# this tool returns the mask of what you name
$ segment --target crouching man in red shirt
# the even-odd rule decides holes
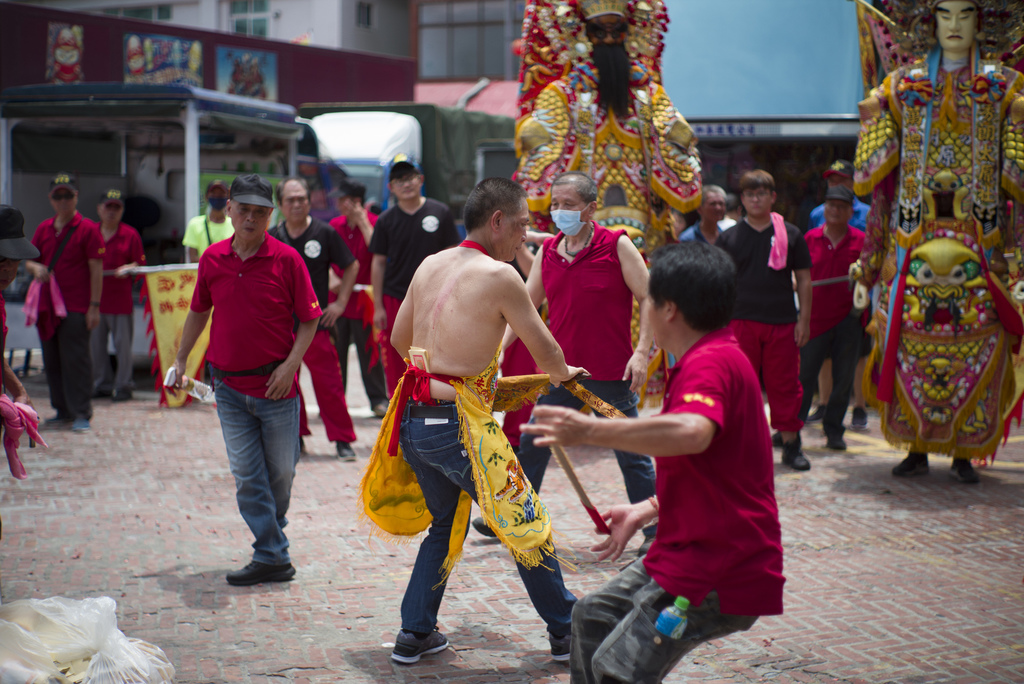
[[[656,457],[656,496],[636,504],[613,506],[606,515],[612,534],[594,548],[601,560],[618,558],[634,534],[658,518],[657,535],[645,558],[634,561],[617,577],[576,604],[572,615],[571,682],[578,683],[618,681],[636,683],[660,682],[687,652],[703,642],[750,628],[760,615],[781,615],[784,578],[779,518],[774,492],[773,455],[757,376],[728,325],[736,296],[734,263],[724,251],[703,243],[691,242],[663,247],[655,253],[648,286],[654,306],[651,318],[657,343],[680,360],[670,372],[662,415],[626,420],[599,420],[565,408],[537,406],[534,424],[522,427],[537,435],[537,444],[586,444],[629,449]],[[681,596],[689,601],[686,630],[678,640],[657,632],[654,625],[661,611]]]

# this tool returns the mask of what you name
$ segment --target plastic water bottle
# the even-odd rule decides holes
[[[657,619],[655,626],[658,632],[672,639],[679,639],[683,636],[687,623],[686,613],[690,603],[684,596],[678,596],[673,604],[667,607],[662,611]]]
[[[183,375],[181,379],[181,390],[201,401],[208,403],[214,401],[215,395],[213,388],[209,385],[195,380],[187,376]],[[172,387],[176,379],[176,369],[172,366],[168,371],[164,380],[165,387]]]

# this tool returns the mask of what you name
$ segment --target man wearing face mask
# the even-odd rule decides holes
[[[215,179],[208,184],[206,191],[206,200],[209,208],[208,213],[194,217],[188,222],[182,244],[186,247],[186,263],[197,263],[203,252],[212,244],[231,237],[234,232],[232,225],[227,216],[225,210],[228,198],[228,186],[223,180]]]
[[[586,368],[592,376],[580,384],[628,416],[637,417],[637,391],[646,383],[649,352],[653,341],[649,324],[648,271],[641,255],[623,230],[611,231],[593,221],[597,206],[597,184],[588,176],[575,170],[558,175],[551,185],[551,218],[560,234],[547,240],[538,251],[527,281],[527,289],[536,308],[547,298],[550,329],[569,363]],[[646,500],[654,494],[655,472],[649,456],[615,450],[631,504]],[[521,435],[519,460],[534,489],[539,492],[550,456],[550,448],[534,446],[534,435]],[[561,386],[540,397],[536,405],[553,405],[580,409],[584,403]],[[634,297],[640,304],[639,338],[635,350],[632,345],[631,326]],[[641,548],[644,552],[656,532],[653,525],[644,530],[646,540]],[[515,338],[510,329],[503,342],[503,349]]]

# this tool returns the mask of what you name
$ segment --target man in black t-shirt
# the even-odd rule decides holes
[[[459,235],[449,208],[444,203],[421,196],[423,176],[414,165],[406,161],[399,161],[393,165],[389,175],[389,190],[398,202],[381,214],[374,229],[369,248],[373,254],[371,278],[374,300],[374,327],[380,331],[380,341],[388,394],[392,395],[399,379],[405,371],[404,359],[390,343],[390,332],[399,308],[415,272],[425,258],[459,243]]]
[[[313,289],[322,308],[328,300],[330,264],[337,265],[343,272],[336,301],[325,307],[313,340],[302,359],[309,370],[328,439],[336,443],[336,453],[342,460],[351,461],[356,457],[351,445],[355,440],[354,425],[348,412],[338,355],[329,335],[336,321],[344,311],[358,275],[358,263],[338,233],[328,224],[309,215],[309,190],[304,178],[293,177],[282,180],[277,186],[276,196],[284,221],[268,231],[270,235],[297,250],[307,267]],[[300,436],[311,434],[307,423],[305,407],[300,387]]]
[[[774,179],[765,170],[756,170],[745,173],[740,181],[741,199],[747,216],[719,237],[716,244],[731,255],[737,267],[737,296],[731,326],[741,347],[762,379],[767,393],[772,427],[780,432],[783,451],[782,462],[798,471],[811,468],[801,449],[800,431],[803,425],[799,417],[802,395],[799,373],[800,348],[808,341],[811,309],[811,259],[807,245],[799,229],[770,211],[776,198]],[[795,276],[799,313],[794,302],[793,287]]]

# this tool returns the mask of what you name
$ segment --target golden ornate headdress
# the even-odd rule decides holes
[[[971,0],[977,7],[979,19],[979,31],[976,38],[983,57],[1002,61],[1008,59],[1015,45],[1024,34],[1024,4],[1018,0]],[[928,53],[936,43],[934,10],[943,0],[933,0],[926,2],[919,0],[883,0],[883,9],[895,29],[894,33],[904,50],[920,54]]]
[[[579,0],[579,6],[580,12],[586,21],[598,16],[610,14],[614,14],[625,17],[628,3],[628,0]]]

